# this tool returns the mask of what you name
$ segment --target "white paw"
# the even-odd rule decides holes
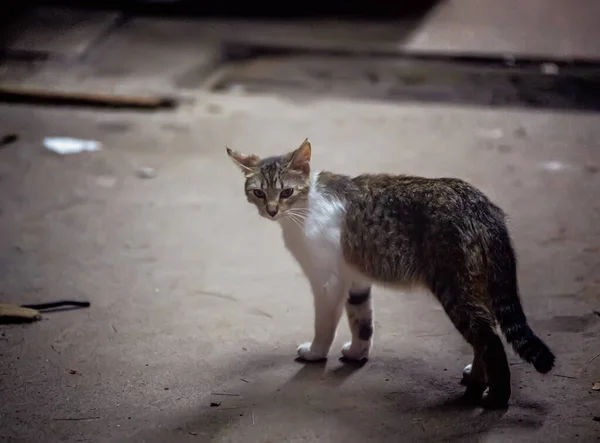
[[[471,374],[472,368],[472,364],[468,364],[463,370],[463,377],[465,378],[469,378]]]
[[[367,343],[360,344],[352,347],[352,342],[347,342],[342,348],[342,355],[346,358],[350,360],[355,360],[359,361],[368,358],[370,349]]]
[[[486,384],[485,374],[474,372],[472,364],[468,364],[463,370],[463,374],[461,384],[468,386],[475,386],[479,387]]]
[[[325,359],[327,356],[326,352],[321,352],[323,351],[316,350],[312,347],[312,343],[308,342],[310,343],[305,343],[299,346],[297,351],[300,358],[307,361],[316,361]]]

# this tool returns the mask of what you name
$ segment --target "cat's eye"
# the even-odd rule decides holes
[[[258,198],[264,199],[266,196],[266,195],[263,191],[258,189],[254,189],[253,191],[254,195]]]
[[[287,189],[283,189],[280,193],[280,198],[285,199],[286,199],[292,196],[293,192],[293,189],[291,188],[285,188]]]

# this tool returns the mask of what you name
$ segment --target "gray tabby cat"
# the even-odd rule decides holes
[[[324,359],[328,355],[344,305],[353,337],[342,349],[343,357],[352,360],[366,360],[372,347],[373,331],[372,283],[398,288],[421,284],[434,294],[457,329],[474,349],[474,360],[463,370],[463,383],[467,385],[466,397],[489,407],[506,407],[511,394],[510,372],[503,344],[496,331],[496,321],[518,355],[541,373],[548,373],[554,365],[555,356],[529,327],[519,299],[516,259],[503,212],[481,192],[463,180],[447,178],[432,179],[401,175],[369,174],[353,177],[327,172],[310,172],[311,146],[307,139],[299,148],[288,154],[261,159],[255,155],[246,155],[227,149],[228,154],[244,173],[246,197],[264,218],[280,222],[285,244],[308,278],[314,295],[315,321],[314,339],[298,348],[299,357],[306,360]]]

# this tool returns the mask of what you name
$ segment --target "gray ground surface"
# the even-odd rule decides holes
[[[600,379],[599,336],[600,245],[600,167],[598,115],[409,104],[396,104],[309,97],[298,100],[257,95],[219,95],[185,89],[191,99],[176,111],[151,114],[0,105],[0,134],[18,133],[19,141],[0,150],[0,285],[2,302],[29,303],[67,298],[91,300],[91,309],[48,314],[36,325],[0,327],[0,440],[19,442],[93,441],[170,442],[253,442],[544,441],[597,441],[600,434],[600,393],[590,389]],[[294,361],[296,345],[312,338],[312,309],[308,285],[283,247],[277,226],[262,220],[244,200],[241,176],[225,155],[224,146],[265,155],[294,148],[308,135],[313,143],[314,167],[350,173],[377,171],[460,177],[475,183],[507,211],[520,260],[519,272],[524,304],[533,327],[558,354],[556,371],[543,377],[509,353],[515,391],[508,411],[467,410],[452,403],[461,395],[460,372],[472,355],[430,294],[376,291],[376,338],[372,358],[363,368],[347,367],[336,359],[349,331],[343,322],[328,363],[304,365]],[[122,65],[131,71],[94,71],[95,62],[114,67],[108,55],[100,62],[87,57],[87,67],[46,66],[19,80],[48,85],[67,84],[76,89],[98,85],[113,90],[177,90],[177,81],[192,65],[187,58],[179,68],[162,64],[141,79],[132,57]],[[42,148],[47,136],[68,136],[102,141],[103,151],[61,157]],[[145,165],[156,169],[156,178],[140,179],[135,172]],[[175,60],[176,47],[166,45],[166,60]],[[210,58],[210,50],[198,53],[198,66]]]

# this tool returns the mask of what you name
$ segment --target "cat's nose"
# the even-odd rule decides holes
[[[271,217],[273,217],[277,214],[278,210],[279,209],[275,206],[276,207],[267,206],[266,211]]]

